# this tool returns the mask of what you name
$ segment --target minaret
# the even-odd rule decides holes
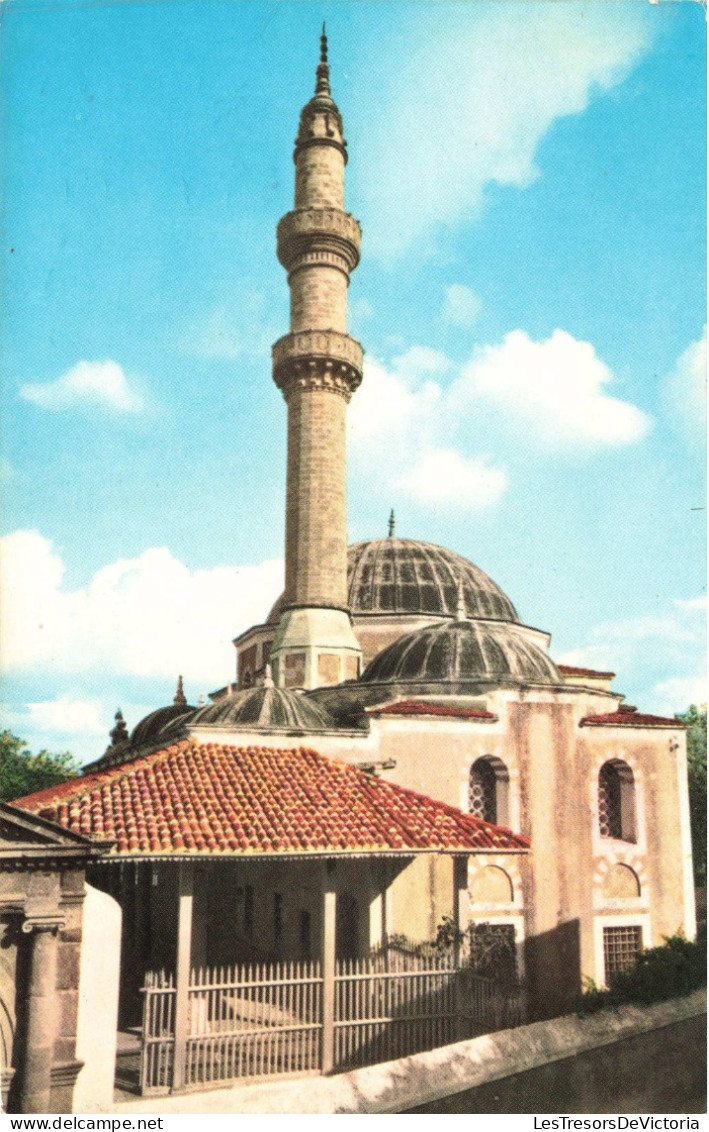
[[[314,97],[302,109],[295,147],[295,207],[281,219],[277,231],[277,255],[288,274],[290,293],[290,333],[273,344],[273,377],[288,405],[288,434],[285,607],[273,645],[271,660],[275,685],[309,689],[358,677],[361,655],[347,606],[347,558],[345,409],[362,376],[362,346],[347,334],[346,316],[349,275],[358,263],[361,234],[358,222],[344,210],[344,173],[347,155],[341,116],[330,92],[326,37],[324,25]]]

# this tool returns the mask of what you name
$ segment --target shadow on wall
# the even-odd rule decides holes
[[[577,918],[558,925],[553,929],[528,938],[525,943],[525,960],[528,1001],[529,1021],[540,1021],[556,1017],[574,1010],[582,992],[581,975],[580,924]]]

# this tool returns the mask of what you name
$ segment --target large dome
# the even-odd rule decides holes
[[[524,629],[481,621],[445,621],[404,635],[374,658],[360,678],[362,684],[451,684],[462,685],[474,683],[559,684],[564,682],[554,663]]]
[[[348,549],[348,603],[353,615],[380,614],[411,614],[456,617],[459,611],[459,601],[462,597],[467,617],[517,622],[518,616],[510,600],[484,571],[460,555],[439,546],[421,541],[390,537],[353,544]],[[283,594],[271,610],[267,622],[274,623],[279,620],[284,606]]]

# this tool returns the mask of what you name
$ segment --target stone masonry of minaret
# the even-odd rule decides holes
[[[344,176],[347,154],[341,115],[330,93],[326,38],[323,32],[314,96],[302,110],[295,148],[295,208],[281,219],[277,232],[277,257],[288,273],[290,293],[290,332],[273,346],[273,376],[288,406],[288,448],[286,518],[286,607],[274,642],[272,658],[274,681],[281,686],[312,688],[358,676],[360,652],[347,607],[346,439],[345,408],[362,377],[362,347],[347,334],[347,294],[350,272],[358,265],[361,234],[358,222],[344,210]]]

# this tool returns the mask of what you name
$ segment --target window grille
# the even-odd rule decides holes
[[[604,962],[606,984],[610,986],[615,975],[632,967],[642,947],[642,931],[639,925],[604,927],[603,932]]]
[[[474,763],[470,773],[469,794],[469,809],[472,814],[486,821],[493,822],[498,821],[497,792],[497,777],[494,769],[489,761],[485,759],[479,759]]]
[[[635,792],[633,775],[629,766],[618,759],[604,764],[599,772],[598,789],[598,809],[599,831],[602,837],[635,842]]]
[[[615,767],[608,762],[601,769],[599,776],[599,825],[601,836],[615,838],[621,838],[621,813],[620,782]]]

